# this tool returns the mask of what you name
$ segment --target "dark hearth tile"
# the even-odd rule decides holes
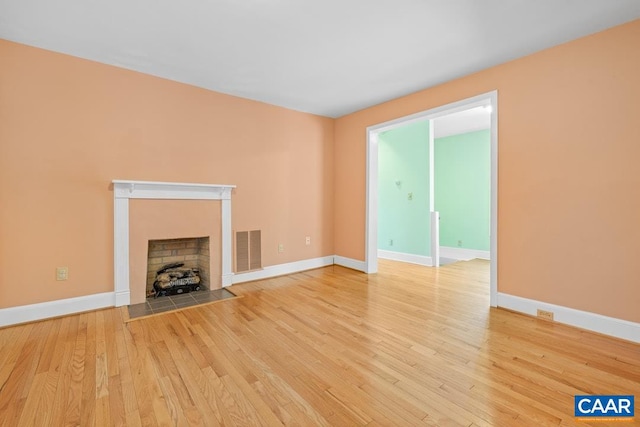
[[[176,308],[173,304],[169,306],[164,306],[157,308],[153,308],[153,312],[154,314],[171,311],[176,309]]]
[[[230,292],[225,289],[216,289],[218,290],[213,290],[209,292],[211,298],[213,299],[220,300],[228,298],[234,298],[235,296],[234,294]]]
[[[152,309],[145,303],[141,303],[141,304],[130,305],[128,308],[130,318],[135,318],[145,316],[153,313]]]
[[[183,294],[169,297],[176,305],[183,302],[188,301],[193,303],[194,299],[190,292],[186,294]]]
[[[225,299],[228,298],[234,298],[237,296],[234,294],[230,291],[226,289],[221,289],[221,298]]]
[[[147,301],[151,308],[154,310],[166,307],[173,307],[174,305],[170,298],[166,297],[160,297],[156,299],[150,299]]]
[[[195,299],[196,298],[204,296],[207,296],[211,294],[211,291],[205,290],[206,291],[201,291],[193,292],[192,295]]]
[[[207,292],[208,293],[203,293],[196,296],[194,294],[194,299],[198,302],[207,302],[220,300],[222,298],[220,298],[214,294],[209,293]]]
[[[169,312],[174,310],[222,300],[237,297],[233,293],[225,289],[218,289],[211,291],[205,290],[176,295],[153,298],[148,298],[146,302],[140,304],[132,305],[128,306],[129,316],[132,319],[154,314]]]
[[[190,300],[186,300],[182,302],[176,302],[175,305],[176,308],[183,308],[197,305],[200,303],[192,298]]]

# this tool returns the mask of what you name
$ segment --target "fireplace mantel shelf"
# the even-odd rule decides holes
[[[113,180],[114,194],[115,198],[167,199],[198,200],[221,200],[230,199],[232,190],[237,186],[233,185],[226,185],[194,183],[160,182],[146,181],[119,180]]]
[[[237,186],[210,184],[140,181],[123,180],[113,180],[114,206],[114,283],[116,298],[116,306],[130,305],[129,260],[129,199],[211,200],[221,200],[221,208],[222,287],[232,285],[232,261],[231,252],[232,248],[231,235],[231,192]]]

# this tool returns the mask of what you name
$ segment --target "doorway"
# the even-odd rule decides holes
[[[497,263],[498,259],[497,234],[497,212],[498,190],[497,186],[498,156],[497,124],[498,108],[497,91],[493,91],[421,112],[368,127],[367,132],[366,220],[366,234],[365,267],[367,273],[377,273],[378,265],[378,151],[379,134],[395,128],[426,120],[432,121],[441,117],[478,107],[487,107],[491,109],[490,126],[491,166],[491,198],[490,233],[490,306],[497,306]]]

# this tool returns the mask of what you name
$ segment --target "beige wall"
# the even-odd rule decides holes
[[[167,80],[0,40],[0,237],[0,308],[113,291],[113,194],[109,187],[112,179],[120,179],[235,184],[238,188],[233,194],[233,228],[238,230],[263,229],[263,264],[267,266],[333,254],[333,120],[221,94]],[[137,200],[131,215],[132,225],[156,220]],[[69,280],[61,283],[55,280],[56,266],[69,266]],[[197,235],[205,218],[192,220]],[[135,250],[141,243],[132,242],[134,262],[140,256]],[[285,244],[285,253],[277,254],[277,243]],[[312,236],[312,246],[305,246],[306,235]],[[141,268],[132,266],[132,277]]]
[[[340,118],[335,125],[336,168],[335,225],[335,248],[338,255],[364,260],[366,127],[497,89],[499,108],[499,262],[498,285],[501,292],[637,322],[640,318],[640,169],[640,20],[578,40]]]

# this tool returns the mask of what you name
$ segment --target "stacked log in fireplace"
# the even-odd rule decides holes
[[[173,295],[200,290],[200,276],[198,268],[184,267],[184,263],[172,263],[164,266],[158,270],[153,286],[155,293],[155,299],[159,296]]]

